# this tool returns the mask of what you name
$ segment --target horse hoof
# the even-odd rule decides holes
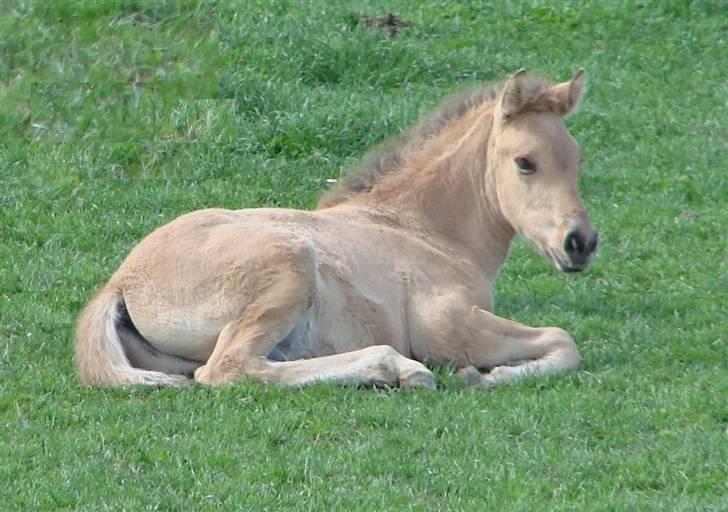
[[[472,366],[467,367],[463,368],[458,372],[459,379],[460,378],[462,383],[466,386],[475,386],[481,384],[483,378],[480,372],[476,368]]]
[[[426,371],[416,371],[404,376],[400,376],[399,383],[400,388],[404,389],[417,388],[423,388],[431,390],[436,389],[436,380],[434,374],[428,370]]]

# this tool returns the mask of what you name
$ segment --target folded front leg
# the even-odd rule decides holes
[[[581,361],[581,357],[574,341],[567,332],[557,327],[530,327],[502,318],[482,309],[473,308],[469,311],[467,324],[475,335],[469,351],[474,365],[479,368],[490,368],[490,372],[483,375],[483,384],[490,385],[506,382],[526,376],[531,376],[576,369]]]
[[[527,376],[534,376],[574,369],[578,367],[581,359],[577,347],[569,334],[562,329],[554,327],[534,328],[501,318],[485,310],[474,307],[467,312],[459,329],[457,342],[463,346],[469,365],[479,369],[490,369],[491,372],[480,375],[480,383],[487,387]],[[472,382],[475,376],[472,370],[466,370],[463,378]]]

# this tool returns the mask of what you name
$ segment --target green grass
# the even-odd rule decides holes
[[[160,1],[39,2],[4,0],[0,5],[0,478],[0,507],[4,510],[224,510],[728,510],[728,306],[727,55],[728,7],[722,1],[558,2],[406,2]],[[201,207],[313,206],[330,179],[355,162],[367,148],[408,125],[451,92],[484,80],[498,79],[523,66],[562,80],[583,65],[591,85],[580,112],[567,122],[586,154],[581,190],[602,239],[598,258],[586,275],[561,275],[520,241],[497,284],[496,313],[525,323],[562,326],[574,334],[585,360],[580,372],[510,385],[488,393],[464,388],[442,369],[438,392],[377,391],[323,386],[294,391],[248,382],[218,389],[150,390],[90,390],[78,386],[72,362],[72,328],[78,310],[144,234],[184,212]],[[359,16],[393,10],[411,23],[396,39],[366,29]]]

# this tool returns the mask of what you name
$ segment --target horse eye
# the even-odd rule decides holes
[[[535,164],[527,158],[521,157],[516,157],[515,162],[519,169],[522,174],[530,174],[535,172],[536,168]]]

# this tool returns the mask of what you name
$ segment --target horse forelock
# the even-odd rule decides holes
[[[319,208],[333,206],[345,201],[354,196],[371,191],[375,184],[384,178],[402,170],[407,160],[424,146],[427,141],[435,137],[453,125],[452,121],[461,118],[469,112],[487,103],[495,102],[504,84],[498,83],[460,92],[443,101],[434,111],[420,119],[417,123],[402,133],[387,140],[365,154],[360,164],[346,172],[334,187],[325,193],[319,202]],[[529,97],[518,114],[533,112],[561,114],[561,105],[547,92],[552,83],[537,77],[528,77]]]

